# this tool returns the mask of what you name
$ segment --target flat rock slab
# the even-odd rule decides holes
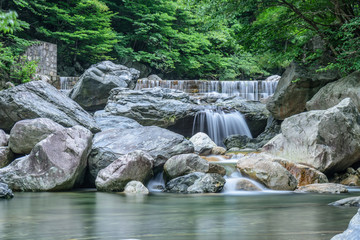
[[[358,197],[353,197],[342,199],[331,203],[328,205],[337,206],[354,207],[360,207],[360,196]]]
[[[154,159],[154,168],[162,167],[167,160],[173,156],[181,154],[194,152],[193,144],[182,136],[165,129],[153,126],[148,127],[142,127],[134,129],[126,129],[122,130],[114,129],[110,129],[99,133],[94,136],[92,148],[88,162],[89,162],[90,180],[94,180],[100,170],[108,166],[122,155],[127,154],[136,150],[141,150],[150,154]]]
[[[335,194],[346,193],[349,191],[348,190],[344,185],[332,183],[321,183],[319,184],[310,184],[305,186],[301,186],[294,192],[303,193],[320,193]]]
[[[43,118],[48,118],[66,127],[71,127],[77,125],[81,125],[93,132],[97,132],[100,131],[92,116],[83,109],[74,101],[60,92],[54,86],[42,81],[32,81],[6,90],[0,91],[0,127],[6,131],[10,131],[16,122],[26,119]]]

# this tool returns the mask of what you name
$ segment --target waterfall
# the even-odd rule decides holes
[[[69,81],[69,78],[67,77],[60,77],[60,90],[69,90],[69,83],[68,85]]]
[[[165,187],[165,182],[163,176],[163,172],[160,172],[151,179],[150,180],[147,185],[147,189],[148,188],[150,192],[161,192]]]
[[[230,135],[236,134],[245,135],[252,138],[252,135],[242,114],[237,111],[228,112],[228,113],[221,110],[213,110],[207,109],[197,113],[194,118],[192,134],[199,132],[203,132],[208,134],[211,139],[219,146],[224,146],[223,139]]]
[[[278,81],[214,81],[192,80],[157,80],[139,79],[135,89],[139,90],[143,88],[151,88],[158,87],[176,89],[189,93],[206,94],[218,93],[222,94],[226,94],[232,96],[239,96],[245,99],[253,101],[258,101],[262,98],[266,98],[274,94]]]
[[[65,91],[67,90],[71,90],[76,83],[79,79],[79,77],[59,77],[60,89],[61,90]]]

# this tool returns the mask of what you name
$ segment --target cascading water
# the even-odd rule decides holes
[[[69,83],[69,78],[67,77],[60,77],[60,90],[67,90],[71,89],[69,87],[68,81]]]
[[[152,80],[142,79],[138,81],[135,89],[139,90],[143,88],[151,88],[158,87],[176,89],[186,92],[190,93],[207,94],[211,94],[215,93],[226,94],[232,96],[239,96],[247,100],[258,101],[262,98],[266,98],[272,95],[274,92],[279,81],[215,81],[191,80]]]
[[[165,187],[165,182],[163,176],[163,172],[156,174],[149,182],[148,181],[147,188],[148,188],[150,192],[161,192]]]
[[[194,118],[192,134],[199,132],[203,132],[208,134],[211,139],[219,146],[224,146],[223,139],[230,135],[236,134],[249,136],[247,137],[252,138],[252,135],[242,114],[237,111],[227,112],[218,109],[216,110],[207,109],[197,113]]]

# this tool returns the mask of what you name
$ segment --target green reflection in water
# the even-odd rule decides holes
[[[0,239],[34,239],[38,240],[47,239],[119,239],[184,240],[241,239],[245,240],[268,239],[288,240],[319,239],[329,239],[336,234],[346,229],[349,221],[356,212],[357,208],[339,208],[327,206],[328,203],[351,195],[266,194],[268,195],[235,196],[217,195],[186,195],[158,194],[147,196],[129,196],[113,193],[101,193],[89,191],[53,193],[16,193],[15,198],[9,201],[0,201]]]

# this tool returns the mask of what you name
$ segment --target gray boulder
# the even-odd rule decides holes
[[[188,140],[193,143],[194,147],[195,153],[206,156],[211,154],[213,148],[217,147],[217,145],[211,139],[208,135],[202,132],[199,132],[197,133]]]
[[[10,164],[14,159],[14,155],[12,151],[11,151],[9,147],[0,147],[0,168],[2,168]]]
[[[356,196],[358,197],[351,197],[343,199],[330,203],[329,205],[336,206],[354,207],[360,207],[360,196]]]
[[[317,68],[311,69],[292,62],[292,64],[285,71],[280,80],[273,96],[269,100],[267,104],[267,108],[276,119],[282,120],[293,115],[303,112],[306,108],[306,102],[310,100],[320,89],[328,83],[336,80],[339,78],[337,73],[333,71],[316,72]]]
[[[360,209],[359,209],[357,214],[352,218],[346,231],[333,237],[331,240],[358,240],[360,235]]]
[[[0,130],[0,147],[5,146],[9,145],[8,144],[8,137],[6,133],[1,129]]]
[[[334,82],[328,84],[319,90],[311,99],[311,100],[306,103],[306,110],[324,110],[332,107],[336,105],[346,98],[350,98],[360,112],[360,72],[355,72],[341,79]]]
[[[18,191],[54,191],[69,190],[73,188],[76,184],[80,184],[83,178],[87,162],[87,158],[91,145],[92,133],[83,127],[79,126],[73,127],[56,132],[37,144],[35,146],[29,155],[15,160],[11,164],[4,168],[0,169],[0,181],[8,184],[11,189]]]
[[[129,194],[149,194],[149,190],[143,185],[144,184],[138,181],[132,181],[128,183],[127,183],[124,190],[124,193]]]
[[[137,79],[139,78],[140,72],[137,70],[132,68],[128,68],[122,65],[118,65],[113,63],[109,61],[104,61],[91,66],[90,68],[86,70],[69,94],[70,98],[80,104],[84,109],[89,110],[99,110],[104,108],[107,102],[109,96],[112,89],[118,87],[134,89],[136,84]]]
[[[334,194],[347,193],[348,191],[346,187],[344,185],[332,183],[318,183],[316,184],[311,184],[303,186],[300,186],[297,190],[296,188],[295,192],[302,193],[321,193]]]
[[[223,188],[226,182],[224,178],[218,174],[214,173],[203,173],[195,172],[187,175],[178,177],[173,179],[167,183],[165,187],[167,192],[174,193],[215,193],[220,192]]]
[[[10,131],[13,125],[20,120],[39,118],[48,118],[66,127],[81,125],[93,132],[98,132],[99,130],[92,116],[84,110],[75,102],[57,90],[56,88],[49,84],[42,81],[32,81],[6,90],[0,91],[0,127],[6,131]]]
[[[9,189],[8,185],[0,182],[0,199],[9,199],[14,197],[13,193],[11,189]]]
[[[94,136],[92,150],[89,157],[90,182],[94,180],[100,170],[108,166],[122,155],[138,150],[142,150],[150,154],[154,159],[154,167],[157,168],[162,167],[167,160],[173,156],[186,153],[192,153],[194,150],[192,143],[180,135],[172,132],[168,130],[153,126],[149,127],[142,127],[134,129],[128,129],[122,130],[114,129],[110,129],[99,133]]]
[[[237,164],[237,167],[241,173],[256,181],[260,182],[270,189],[279,190],[294,190],[297,186],[298,183],[295,177],[280,164],[274,161],[270,160],[266,154],[251,154],[240,159]]]
[[[126,117],[111,115],[110,113],[103,110],[101,110],[94,113],[94,117],[97,124],[100,128],[102,131],[113,128],[122,129],[128,129],[137,128],[143,126],[134,120]]]
[[[9,146],[14,153],[21,154],[29,154],[35,145],[39,142],[47,137],[51,134],[57,131],[64,130],[64,127],[48,118],[38,118],[32,119],[22,120],[16,123],[12,129],[10,133]]]
[[[319,110],[302,113],[285,119],[281,126],[282,133],[275,137],[263,147],[264,151],[282,157],[291,159],[292,162],[299,163],[304,163],[311,166],[324,173],[338,172],[344,170],[356,162],[360,157],[360,125],[357,123],[360,118],[359,112],[348,97],[334,107],[327,110]]]
[[[201,172],[205,173],[209,171],[209,162],[203,159],[196,154],[185,154],[177,155],[172,157],[168,160],[166,162],[164,165],[164,174],[166,179],[168,180],[194,172]]]
[[[192,102],[188,94],[178,90],[162,88],[156,87],[158,88],[136,90],[132,90],[120,88],[113,89],[108,100],[105,110],[113,115],[128,117],[135,120],[141,124],[148,126],[153,125],[161,127],[166,127],[177,124],[176,122],[187,117],[196,115],[195,114],[200,107]]]
[[[135,180],[144,183],[151,178],[153,174],[152,170],[153,164],[153,158],[148,154],[142,151],[135,151],[128,154],[121,156],[115,161],[105,168],[99,171],[95,182],[97,190],[102,191],[123,191],[126,185],[131,181]]]

